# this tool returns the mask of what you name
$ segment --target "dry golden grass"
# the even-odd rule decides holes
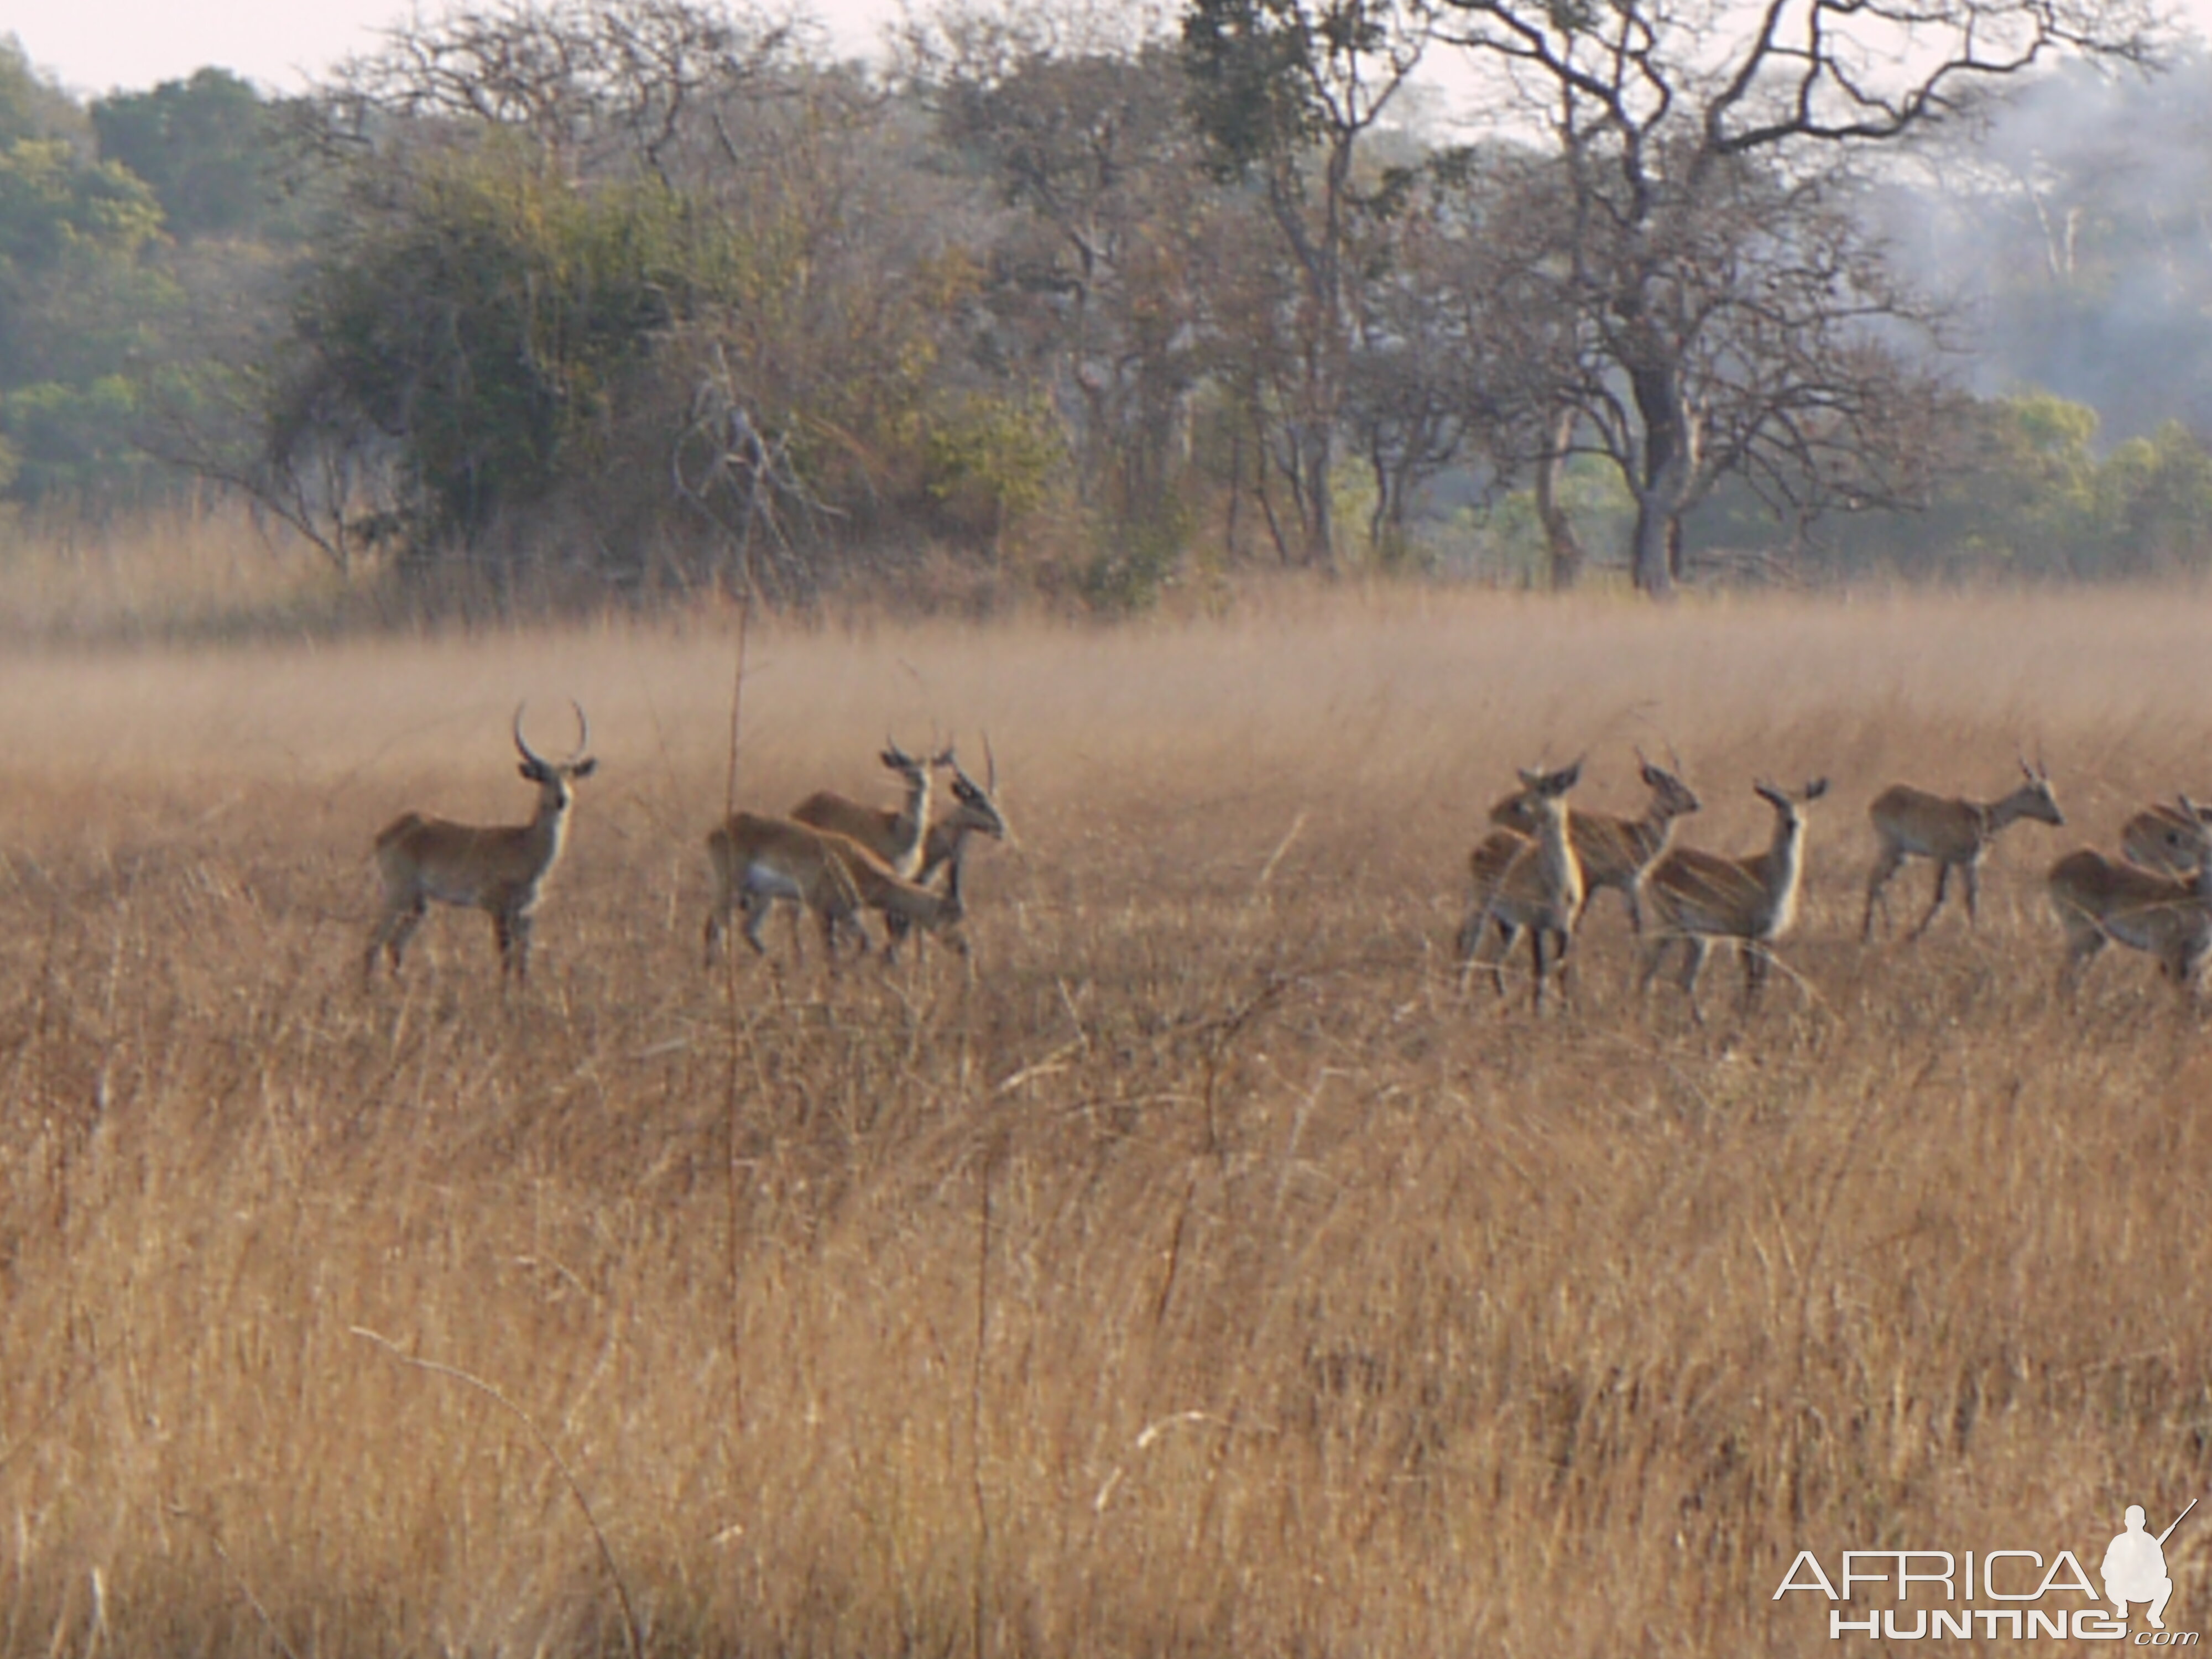
[[[374,619],[377,594],[367,590],[349,592],[330,562],[305,542],[271,526],[262,534],[235,504],[187,504],[102,521],[64,512],[46,517],[0,513],[0,640],[221,637],[257,629],[297,632],[304,623],[327,625],[349,616],[360,623]]]
[[[1826,1603],[1769,1595],[1797,1548],[2070,1547],[2093,1562],[2129,1501],[2170,1516],[2212,1461],[2208,1038],[2142,958],[2100,962],[2077,1011],[2057,1008],[2040,870],[2176,786],[2206,791],[2207,602],[2189,593],[1638,607],[1343,594],[1188,627],[757,635],[740,797],[775,807],[821,783],[890,798],[871,753],[884,733],[991,735],[1020,843],[971,861],[973,980],[948,955],[827,979],[817,951],[702,974],[702,835],[721,809],[732,647],[720,628],[219,653],[17,655],[0,665],[10,738],[0,849],[0,1655],[627,1652],[755,1655],[1736,1654],[1826,1650]],[[1565,1015],[1458,994],[1449,957],[1467,848],[1514,766],[1591,750],[1582,805],[1633,805],[1632,744],[1674,744],[1709,805],[1685,839],[1745,851],[1766,833],[1752,775],[1836,780],[1813,826],[1809,904],[1762,1011],[1735,1014],[1733,963],[1717,961],[1703,1033],[1667,989],[1638,1005],[1618,902],[1598,901]],[[370,833],[401,808],[519,818],[506,717],[526,694],[541,749],[563,747],[569,694],[590,709],[599,755],[523,994],[503,998],[481,917],[434,916],[400,984],[361,988]],[[1869,797],[1895,780],[1995,794],[2023,743],[2049,761],[2070,825],[2009,830],[1991,862],[1978,932],[1948,916],[1921,947],[1855,945]],[[2212,1607],[2201,1528],[2172,1540],[2178,1628]],[[1901,925],[1929,878],[1915,866],[1895,892]]]

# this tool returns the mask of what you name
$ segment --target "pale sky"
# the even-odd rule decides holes
[[[210,64],[226,68],[272,91],[296,91],[347,53],[374,46],[374,30],[410,16],[409,0],[0,0],[0,36],[16,35],[33,64],[78,94],[143,89]],[[813,10],[830,25],[836,49],[850,55],[873,52],[884,23],[899,15],[899,0],[813,0]],[[2202,35],[2212,37],[2212,0],[2178,0],[2175,9]],[[434,16],[447,9],[444,0],[428,0],[419,9]]]
[[[224,67],[270,90],[296,91],[347,53],[375,46],[374,30],[412,15],[408,0],[0,0],[0,36],[17,36],[33,64],[80,94],[145,89],[163,80],[181,79],[204,65]],[[897,0],[814,0],[812,9],[831,26],[835,46],[847,54],[873,51],[883,23],[898,15]],[[441,0],[418,8],[433,17],[448,9]]]

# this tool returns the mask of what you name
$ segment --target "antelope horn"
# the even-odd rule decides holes
[[[523,734],[523,721],[526,702],[519,704],[514,717],[513,726],[514,741],[518,750],[525,760],[542,766],[546,763],[529,746]]]
[[[579,731],[579,743],[571,758],[571,763],[578,762],[585,757],[590,747],[589,730],[587,719],[579,702],[571,698],[571,705],[576,717]]]
[[[987,731],[982,734],[987,759],[987,778],[986,793],[995,796],[996,781],[995,761]]]

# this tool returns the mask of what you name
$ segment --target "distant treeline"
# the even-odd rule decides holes
[[[1140,605],[1190,572],[1248,565],[1413,569],[1560,586],[1610,567],[1656,593],[1681,580],[1989,573],[2089,578],[2212,563],[2212,64],[2109,14],[2110,34],[2048,71],[2040,39],[1990,59],[1978,37],[1917,86],[1870,89],[1851,75],[1850,8],[1816,5],[1791,51],[1729,44],[1735,77],[1707,73],[1723,23],[1628,1],[1651,33],[1635,69],[1604,81],[1601,19],[1516,0],[1200,0],[1156,26],[1067,8],[949,1],[909,24],[884,65],[837,63],[812,24],[684,0],[508,1],[401,26],[299,99],[270,99],[224,70],[78,103],[0,40],[0,495],[10,516],[112,515],[210,484],[238,493],[359,580],[575,604],[744,587],[784,600],[850,588],[929,599],[963,573],[1108,609]],[[1452,109],[1421,79],[1443,31],[1489,92]],[[1542,41],[1513,88],[1480,72],[1516,41]]]

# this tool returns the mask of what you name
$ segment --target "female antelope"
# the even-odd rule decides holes
[[[491,917],[504,975],[525,981],[534,911],[565,842],[572,783],[593,773],[587,722],[580,705],[574,705],[580,742],[568,760],[553,763],[533,753],[523,736],[523,707],[516,710],[513,729],[522,776],[539,787],[538,808],[529,823],[517,826],[473,826],[407,812],[388,824],[374,839],[374,857],[383,887],[383,908],[364,956],[364,980],[372,979],[380,951],[388,952],[391,971],[397,976],[406,945],[432,902],[482,908]]]
[[[879,757],[884,765],[903,777],[908,793],[902,806],[895,811],[868,806],[833,791],[817,791],[798,804],[789,815],[792,820],[841,835],[869,848],[902,878],[914,880],[921,866],[930,824],[933,769],[950,763],[951,750],[927,759],[914,758],[889,739]]]
[[[2194,1003],[2204,964],[2212,953],[2212,823],[2184,796],[2175,822],[2190,842],[2193,868],[2189,877],[2175,879],[2109,859],[2091,849],[2079,849],[2054,864],[2046,881],[2050,897],[2067,936],[2068,953],[2058,978],[2058,992],[2070,998],[2087,964],[2111,941],[2154,955],[2187,1003]]]
[[[732,909],[745,913],[744,935],[757,953],[766,952],[759,930],[775,899],[789,899],[817,913],[833,972],[836,968],[838,930],[849,927],[864,955],[869,942],[858,915],[864,905],[908,925],[944,933],[953,948],[965,955],[966,945],[957,930],[963,916],[957,895],[939,895],[905,881],[864,846],[844,836],[792,821],[739,811],[707,837],[715,888],[704,929],[704,953],[710,966]]]
[[[1556,971],[1564,979],[1572,928],[1584,902],[1583,873],[1573,844],[1566,795],[1580,780],[1581,760],[1555,772],[1521,770],[1522,798],[1534,821],[1534,836],[1521,839],[1487,882],[1483,860],[1485,842],[1474,857],[1478,889],[1474,906],[1460,933],[1463,979],[1480,963],[1488,965],[1498,995],[1504,996],[1504,963],[1522,933],[1529,934],[1534,975],[1533,1006],[1540,1012],[1547,971]],[[1498,928],[1499,942],[1494,956],[1484,957],[1483,937],[1492,922]],[[1557,941],[1548,965],[1544,950],[1547,935]]]
[[[1753,787],[1776,813],[1772,835],[1767,851],[1744,858],[1728,858],[1687,848],[1673,849],[1646,875],[1644,891],[1661,923],[1661,933],[1646,946],[1640,982],[1647,989],[1668,948],[1679,941],[1686,953],[1679,983],[1689,999],[1693,1022],[1704,1024],[1696,987],[1712,939],[1735,940],[1746,966],[1745,1006],[1754,1004],[1765,975],[1768,945],[1785,934],[1794,921],[1802,881],[1808,806],[1827,792],[1827,779],[1813,780],[1794,794],[1761,782]]]
[[[1928,857],[1937,864],[1936,881],[1930,907],[1906,938],[1915,942],[1926,932],[1946,902],[1949,878],[1954,867],[1963,872],[1969,925],[1978,920],[1978,875],[1981,861],[1998,832],[2016,820],[2027,819],[2058,827],[2065,823],[2045,770],[2030,767],[2023,757],[2020,763],[2025,781],[2008,795],[1987,803],[1939,796],[1901,784],[1887,790],[1870,805],[1869,815],[1880,842],[1880,849],[1868,881],[1861,942],[1871,940],[1877,904],[1888,917],[1884,889],[1909,856]]]

